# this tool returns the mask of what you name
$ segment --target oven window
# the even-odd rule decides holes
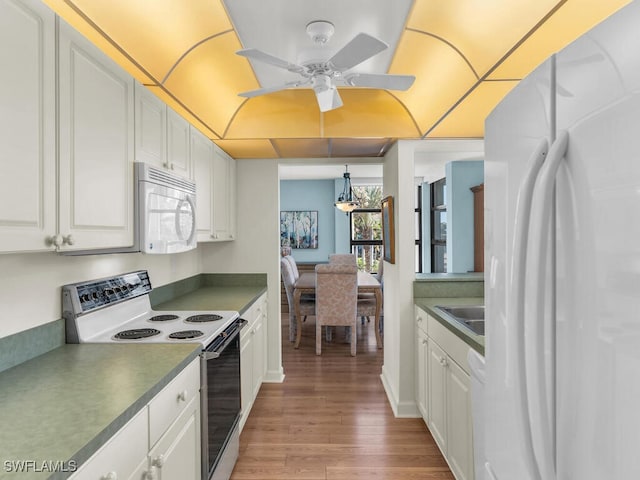
[[[240,357],[239,334],[235,340],[224,349],[218,358],[207,361],[207,413],[209,473],[217,463],[228,436],[234,427],[239,417],[241,405],[240,384]]]

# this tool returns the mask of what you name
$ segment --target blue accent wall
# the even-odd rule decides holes
[[[334,187],[335,182],[332,178],[328,180],[280,180],[280,211],[318,211],[318,249],[292,249],[292,256],[299,262],[328,262],[328,254],[336,252],[336,215]],[[347,224],[347,237],[348,235],[348,222]]]
[[[474,231],[473,192],[469,189],[484,182],[484,161],[454,161],[446,164],[446,178],[447,188],[446,199],[448,223],[447,228],[447,271],[451,273],[464,273],[473,271],[474,263]]]

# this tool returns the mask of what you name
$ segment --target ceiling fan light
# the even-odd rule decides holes
[[[324,44],[328,42],[332,36],[335,30],[334,26],[331,22],[325,21],[314,21],[307,24],[306,29],[307,33],[314,43],[320,44]]]

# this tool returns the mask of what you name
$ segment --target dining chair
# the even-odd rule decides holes
[[[352,254],[329,254],[329,264],[338,264],[357,265],[356,255]]]
[[[299,277],[299,269],[298,269],[296,261],[294,257],[290,255],[286,255],[288,256],[282,257],[287,260],[291,266],[292,272],[294,276],[294,280],[297,280]]]
[[[356,265],[334,264],[320,264],[315,267],[316,273],[316,354],[321,356],[322,332],[322,326],[345,326],[351,328],[350,343],[352,356],[356,356],[357,326],[357,269]]]
[[[294,342],[297,334],[297,325],[295,313],[295,307],[293,297],[295,281],[293,270],[289,261],[284,256],[280,260],[281,274],[285,288],[287,298],[289,313],[289,338],[290,342]],[[300,313],[306,320],[306,316],[311,315],[315,315],[315,301],[311,298],[304,296],[300,299]]]

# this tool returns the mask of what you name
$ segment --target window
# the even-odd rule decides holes
[[[447,272],[447,266],[446,243],[447,223],[447,216],[445,200],[446,196],[446,179],[443,178],[431,184],[431,272]]]
[[[382,236],[381,219],[382,185],[369,185],[367,186],[352,186],[354,193],[362,202],[361,208],[357,209],[350,213],[350,250],[356,255],[358,268],[367,272],[376,273],[382,257]],[[415,272],[422,272],[422,232],[421,223],[422,214],[421,187],[419,184],[416,189],[415,206],[416,236],[415,241],[416,259]]]
[[[382,186],[378,185],[352,186],[355,195],[361,202],[361,207],[350,213],[350,249],[356,256],[359,269],[376,274],[382,255],[382,240],[381,217]]]

